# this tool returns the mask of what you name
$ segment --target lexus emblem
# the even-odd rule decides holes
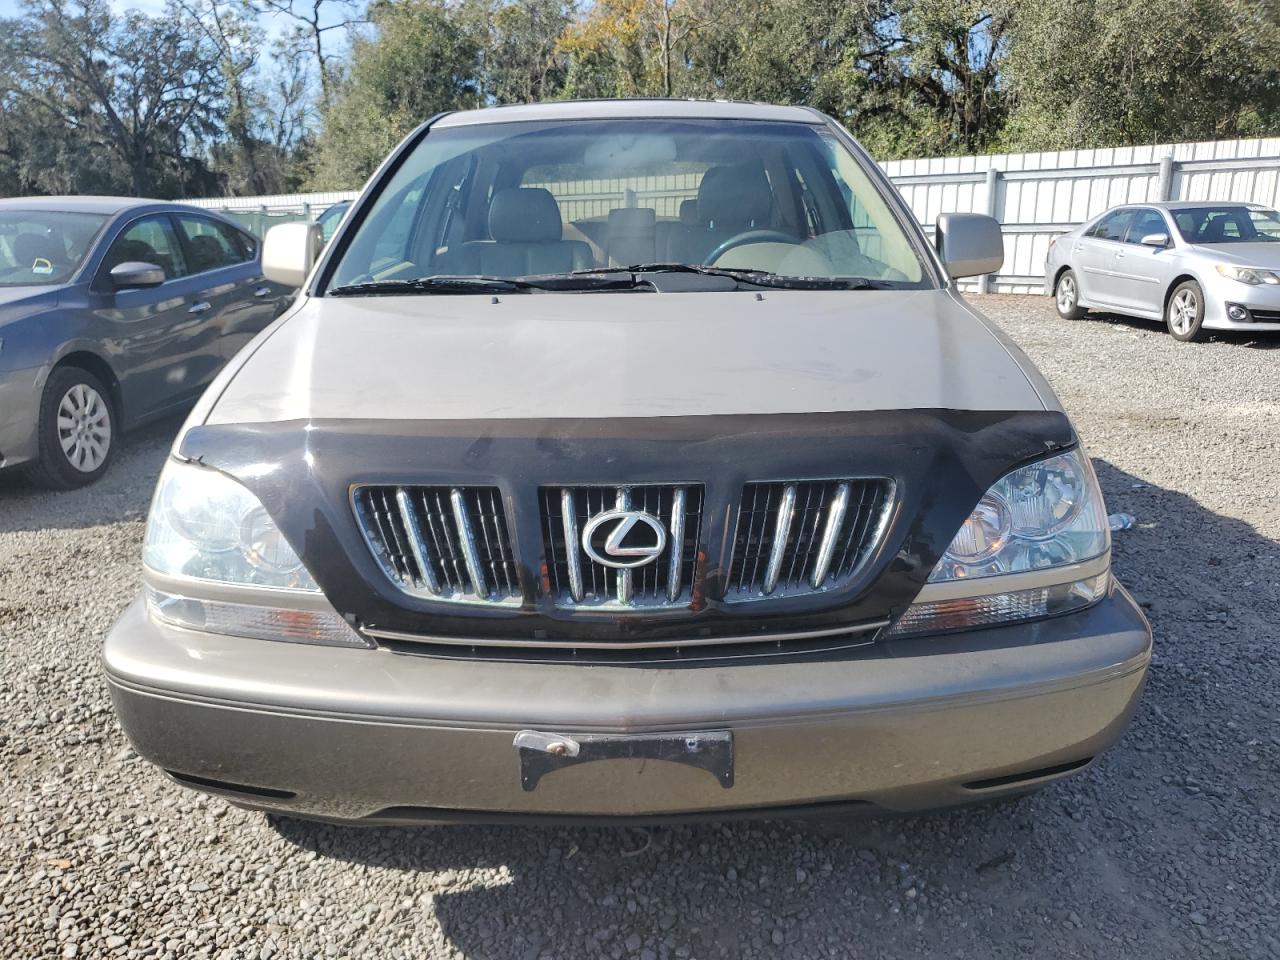
[[[666,548],[667,534],[665,527],[657,518],[643,511],[615,509],[597,514],[586,523],[581,536],[582,548],[591,559],[607,567],[625,569],[641,567],[656,560]]]

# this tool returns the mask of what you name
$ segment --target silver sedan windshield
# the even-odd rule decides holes
[[[1182,237],[1186,242],[1199,245],[1280,241],[1280,215],[1274,210],[1236,204],[1174,209],[1172,215]]]

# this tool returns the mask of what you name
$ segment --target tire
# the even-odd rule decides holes
[[[1059,314],[1063,319],[1072,320],[1078,320],[1086,316],[1087,310],[1079,306],[1079,287],[1077,278],[1073,271],[1069,269],[1061,274],[1054,287],[1055,305]]]
[[[1170,333],[1176,339],[1183,342],[1193,342],[1203,339],[1204,333],[1202,327],[1205,308],[1204,296],[1201,286],[1195,280],[1187,280],[1175,287],[1168,299],[1165,310],[1165,320]]]
[[[41,400],[37,427],[38,457],[28,474],[36,485],[55,490],[67,490],[93,483],[104,474],[114,456],[118,437],[117,418],[110,392],[97,375],[77,366],[56,367],[46,382]]]

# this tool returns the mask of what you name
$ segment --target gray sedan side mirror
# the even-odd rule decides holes
[[[935,243],[940,256],[952,279],[995,273],[1004,263],[1004,247],[1000,224],[993,218],[982,214],[948,213],[939,216],[936,222]]]
[[[1154,233],[1145,235],[1140,239],[1140,244],[1144,246],[1159,248],[1163,248],[1169,246],[1170,238],[1167,233]]]
[[[109,276],[114,289],[140,288],[155,287],[165,282],[166,278],[163,268],[153,263],[134,261],[127,261],[117,265],[110,270]]]
[[[275,226],[267,231],[262,247],[262,270],[267,279],[291,288],[301,287],[315,262],[323,245],[322,227],[315,223],[295,222]]]

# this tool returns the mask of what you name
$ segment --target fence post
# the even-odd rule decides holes
[[[1000,170],[990,166],[986,171],[986,177],[985,181],[987,194],[986,203],[986,211],[987,215],[997,219],[997,211],[998,207],[997,194],[1000,177]],[[978,294],[985,294],[989,292],[991,274],[983,274],[978,279]]]
[[[308,202],[303,202],[302,207],[302,211],[303,221],[309,223],[313,220],[311,213],[311,204]]]
[[[1160,158],[1157,191],[1159,201],[1168,201],[1173,199],[1172,194],[1173,157],[1171,154]]]

